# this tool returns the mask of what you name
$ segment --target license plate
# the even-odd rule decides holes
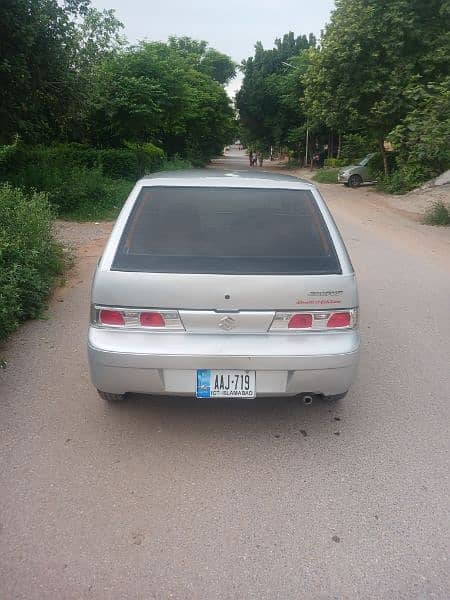
[[[254,398],[256,391],[256,375],[255,371],[238,370],[210,370],[206,369],[197,371],[197,398],[222,398],[226,397],[233,398]]]

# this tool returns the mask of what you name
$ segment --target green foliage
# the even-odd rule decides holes
[[[331,168],[327,169],[321,169],[317,171],[313,177],[313,180],[319,183],[338,183],[337,177],[339,169],[334,169]]]
[[[450,225],[450,207],[439,201],[434,203],[432,207],[426,212],[424,219],[424,223],[430,225],[437,225],[446,226]]]
[[[411,109],[400,124],[390,133],[389,138],[398,153],[398,165],[402,170],[411,164],[415,165],[416,170],[421,169],[425,178],[430,178],[450,168],[450,76],[439,83],[431,83],[425,86],[421,85],[412,85],[405,93]]]
[[[89,0],[74,0],[63,2],[56,0],[3,0],[0,4],[0,38],[1,42],[0,83],[2,98],[0,105],[0,143],[8,143],[17,133],[26,141],[48,141],[70,137],[77,140],[88,98],[93,67],[117,46],[117,33],[121,25],[115,18],[112,11],[99,12],[89,7]]]
[[[191,160],[209,161],[211,157],[221,153],[224,146],[233,140],[235,132],[234,115],[228,98],[222,86],[207,75],[195,69],[179,50],[166,44],[143,42],[137,46],[116,54],[104,62],[98,70],[92,99],[89,136],[93,143],[102,146],[122,146],[127,141],[141,145],[151,142],[161,146],[168,156],[181,155]]]
[[[379,171],[378,178],[377,188],[381,191],[393,194],[403,194],[418,187],[431,176],[430,175],[429,171],[426,171],[423,166],[410,164],[411,165],[405,165],[392,171],[387,175]]]
[[[84,170],[73,169],[67,173],[66,179],[56,188],[50,192],[50,200],[57,208],[60,215],[66,219],[79,221],[100,220],[108,220],[113,219],[117,216],[133,186],[131,182],[125,179],[114,179],[107,177],[98,169]]]
[[[308,114],[319,121],[336,130],[344,131],[350,126],[354,130],[360,129],[370,134],[374,139],[383,140],[406,114],[407,104],[404,91],[418,76],[425,82],[433,80],[448,69],[448,22],[440,13],[446,4],[446,0],[413,1],[397,0],[339,0],[321,41],[320,49],[315,51],[306,78],[306,103]]]
[[[236,66],[228,55],[223,54],[212,48],[208,47],[208,43],[204,40],[200,41],[187,37],[181,37],[171,36],[168,43],[171,49],[173,49],[198,71],[207,75],[216,81],[221,84],[225,84],[235,77],[236,73]]]
[[[377,146],[369,136],[358,133],[345,133],[343,137],[342,145],[340,155],[341,158],[346,159],[346,164],[353,162],[358,158],[360,159],[369,153],[377,150]]]
[[[241,138],[248,146],[256,143],[265,148],[275,145],[298,150],[304,142],[306,130],[306,118],[300,100],[303,94],[301,75],[306,70],[309,58],[307,50],[315,45],[315,36],[296,36],[291,32],[275,42],[275,48],[268,50],[264,49],[261,43],[257,42],[254,56],[243,62],[241,69],[244,73],[243,84],[236,96],[236,105],[240,112]]]
[[[105,175],[115,178],[125,178],[135,180],[146,174],[159,170],[163,165],[165,156],[163,151],[159,148],[150,143],[142,145],[132,144],[127,144],[127,148],[107,149],[99,150],[97,164]]]
[[[381,152],[376,152],[367,165],[372,180],[377,180],[381,182],[383,180],[390,174],[395,170],[397,163],[397,154],[394,152],[390,152],[386,154],[384,158]],[[384,161],[386,161],[387,167],[387,175],[385,172]],[[359,156],[359,161],[361,158]]]
[[[132,182],[146,174],[160,170],[172,170],[191,167],[190,162],[177,158],[167,161],[161,149],[151,144],[140,145],[128,144],[126,148],[112,149],[96,149],[76,144],[60,144],[52,146],[27,146],[23,144],[15,144],[10,146],[0,146],[0,178],[27,191],[37,190],[48,194],[48,198],[58,215],[81,220],[111,218],[117,215],[132,186]]]
[[[34,193],[27,195],[20,190],[12,187],[8,184],[2,184],[0,188],[0,342],[15,330],[19,323],[28,318],[34,318],[39,315],[55,279],[64,270],[64,260],[62,250],[52,237],[52,210],[45,194]]]
[[[349,164],[348,160],[344,158],[336,159],[338,158],[328,158],[324,160],[324,163],[325,167],[336,168],[343,167]]]

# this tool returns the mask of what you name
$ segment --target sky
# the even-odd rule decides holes
[[[99,9],[111,8],[116,11],[116,15],[125,26],[124,33],[130,43],[145,39],[153,41],[166,41],[169,35],[186,36],[207,41],[210,46],[230,56],[238,64],[253,54],[256,41],[260,40],[265,48],[271,48],[275,39],[290,31],[298,35],[312,32],[318,36],[326,23],[334,6],[334,0],[243,0],[228,0],[220,2],[216,0],[165,0],[91,0],[92,5]],[[241,77],[237,77],[226,89],[232,97],[240,85]]]

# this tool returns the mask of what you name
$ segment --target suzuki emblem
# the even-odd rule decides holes
[[[219,320],[218,325],[221,329],[228,331],[229,331],[234,328],[236,324],[235,319],[230,316],[224,316]]]

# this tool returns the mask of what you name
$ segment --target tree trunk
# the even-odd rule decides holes
[[[386,151],[384,145],[384,137],[379,138],[379,143],[380,151],[382,156],[384,169],[384,173],[387,177],[388,173],[388,165]]]
[[[337,158],[338,159],[340,158],[342,145],[342,134],[343,133],[339,132],[338,141]]]

